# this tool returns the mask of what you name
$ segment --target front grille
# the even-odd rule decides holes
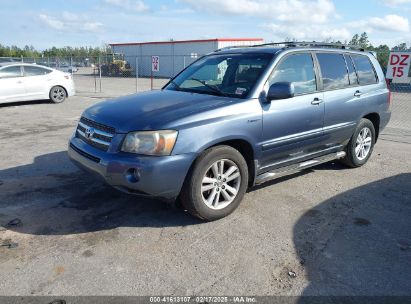
[[[100,162],[100,158],[94,156],[86,152],[81,150],[75,146],[71,143],[70,142],[70,147],[78,153],[83,156],[93,161],[94,162],[98,163]]]
[[[101,124],[93,121],[84,117],[81,117],[80,122],[82,122],[84,124],[95,128],[106,132],[111,134],[115,134],[115,129],[112,127]]]
[[[81,117],[79,122],[77,128],[76,136],[88,144],[103,151],[107,151],[109,147],[113,137],[115,134],[115,129],[111,127],[98,123],[84,117]]]

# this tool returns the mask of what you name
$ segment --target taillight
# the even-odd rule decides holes
[[[390,110],[392,103],[392,94],[390,88],[390,80],[388,79],[386,79],[386,83],[388,91],[388,99],[387,97],[388,101],[387,99],[388,103],[388,107]]]

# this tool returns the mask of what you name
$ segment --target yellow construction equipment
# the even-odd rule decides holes
[[[133,70],[130,65],[125,59],[124,61],[124,55],[115,53],[111,54],[107,54],[107,63],[101,65],[101,75],[104,76],[127,77],[133,76]]]

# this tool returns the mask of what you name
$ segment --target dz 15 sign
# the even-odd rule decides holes
[[[409,82],[408,77],[410,66],[411,53],[397,52],[394,52],[390,53],[389,59],[386,76],[387,79],[394,79],[396,83],[397,82],[400,83]]]
[[[152,72],[159,72],[159,65],[160,63],[159,56],[152,56]]]

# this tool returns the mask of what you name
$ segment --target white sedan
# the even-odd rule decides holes
[[[62,103],[66,98],[75,94],[75,89],[73,80],[71,74],[62,72],[57,70],[46,67],[33,64],[28,64],[12,62],[7,63],[0,63],[0,104],[3,103],[49,99],[55,103]]]

